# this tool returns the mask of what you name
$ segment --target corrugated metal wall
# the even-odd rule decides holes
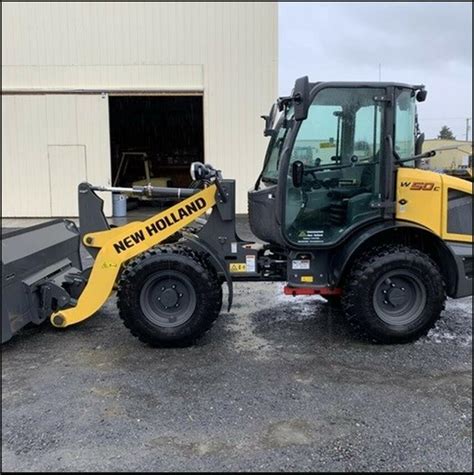
[[[101,183],[110,178],[110,155],[107,99],[97,95],[3,95],[2,99],[2,217],[16,216],[25,217],[77,216],[77,184],[85,180],[94,183]],[[110,197],[104,196],[107,200],[106,211],[110,213]],[[58,166],[61,162],[60,155],[64,155],[64,166]],[[81,163],[74,162],[75,157],[80,159]]]
[[[70,209],[71,205],[56,207],[55,200],[62,195],[65,202],[76,193],[73,174],[86,173],[88,181],[110,183],[110,160],[107,99],[101,96],[100,91],[204,91],[205,161],[222,168],[225,176],[238,179],[238,212],[246,212],[246,191],[254,182],[260,169],[267,141],[263,136],[261,114],[266,113],[277,95],[277,3],[255,2],[215,3],[211,2],[167,3],[36,3],[2,3],[2,119],[2,170],[3,200],[2,211],[4,216],[52,216]],[[64,151],[70,160],[82,162],[59,172],[54,170],[60,150],[54,146],[72,146]],[[66,173],[63,188],[52,188],[51,181]],[[110,214],[110,200],[105,210]],[[78,93],[64,96],[65,91]]]

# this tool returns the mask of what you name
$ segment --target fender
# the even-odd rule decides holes
[[[330,266],[332,275],[330,276],[331,284],[339,287],[340,283],[348,264],[356,253],[366,242],[375,238],[382,233],[388,231],[394,231],[406,229],[418,230],[430,236],[437,244],[442,252],[450,261],[445,272],[455,271],[449,277],[448,296],[454,296],[459,294],[460,267],[459,258],[455,255],[453,251],[441,238],[426,227],[413,223],[402,221],[390,221],[388,222],[381,222],[364,228],[353,235],[350,240],[347,240],[341,248],[332,256]]]
[[[197,251],[201,251],[209,255],[211,263],[218,274],[224,275],[228,289],[228,312],[230,311],[233,301],[233,282],[229,271],[217,252],[207,243],[197,236],[183,231],[183,238],[180,242]]]

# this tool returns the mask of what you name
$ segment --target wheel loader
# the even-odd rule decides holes
[[[425,86],[383,82],[309,82],[307,76],[297,79],[291,95],[278,99],[265,119],[264,135],[270,139],[262,170],[248,196],[248,215],[255,241],[242,240],[236,232],[235,183],[209,164],[195,163],[191,166],[192,185],[185,189],[145,186],[129,188],[105,187],[82,183],[78,186],[79,228],[71,220],[58,220],[9,234],[2,238],[2,343],[27,324],[39,324],[48,319],[55,327],[64,328],[79,323],[95,314],[115,291],[119,316],[134,335],[151,346],[184,346],[192,343],[210,329],[222,309],[224,284],[228,285],[227,308],[232,305],[234,281],[280,281],[287,296],[321,295],[332,305],[340,306],[349,325],[366,340],[384,343],[410,342],[427,333],[441,315],[447,297],[456,298],[472,295],[472,182],[419,168],[421,159],[429,159],[435,152],[421,153],[423,137],[418,128],[417,103],[426,100]],[[117,227],[110,226],[103,212],[102,192],[117,192],[153,198],[174,197],[179,203],[145,220]],[[94,258],[92,267],[82,267],[80,252],[81,245]]]

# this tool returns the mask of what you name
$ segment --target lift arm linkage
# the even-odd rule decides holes
[[[164,211],[153,216],[145,221],[130,223],[124,226],[103,231],[86,234],[83,239],[83,244],[89,247],[100,248],[95,260],[89,279],[75,306],[52,314],[50,318],[52,324],[57,327],[65,327],[82,321],[88,318],[101,308],[110,295],[116,282],[121,268],[126,262],[163,241],[176,232],[188,225],[216,204],[217,187],[215,183]]]

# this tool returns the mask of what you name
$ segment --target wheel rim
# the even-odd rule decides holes
[[[388,324],[397,326],[410,324],[416,320],[422,313],[427,300],[425,287],[418,276],[408,270],[396,270],[385,273],[376,283],[373,298],[374,309],[381,320]]]
[[[178,326],[186,322],[193,314],[196,307],[196,293],[190,279],[185,275],[172,270],[160,271],[152,275],[145,281],[140,294],[140,306],[146,318],[154,324],[163,327],[169,328]]]

